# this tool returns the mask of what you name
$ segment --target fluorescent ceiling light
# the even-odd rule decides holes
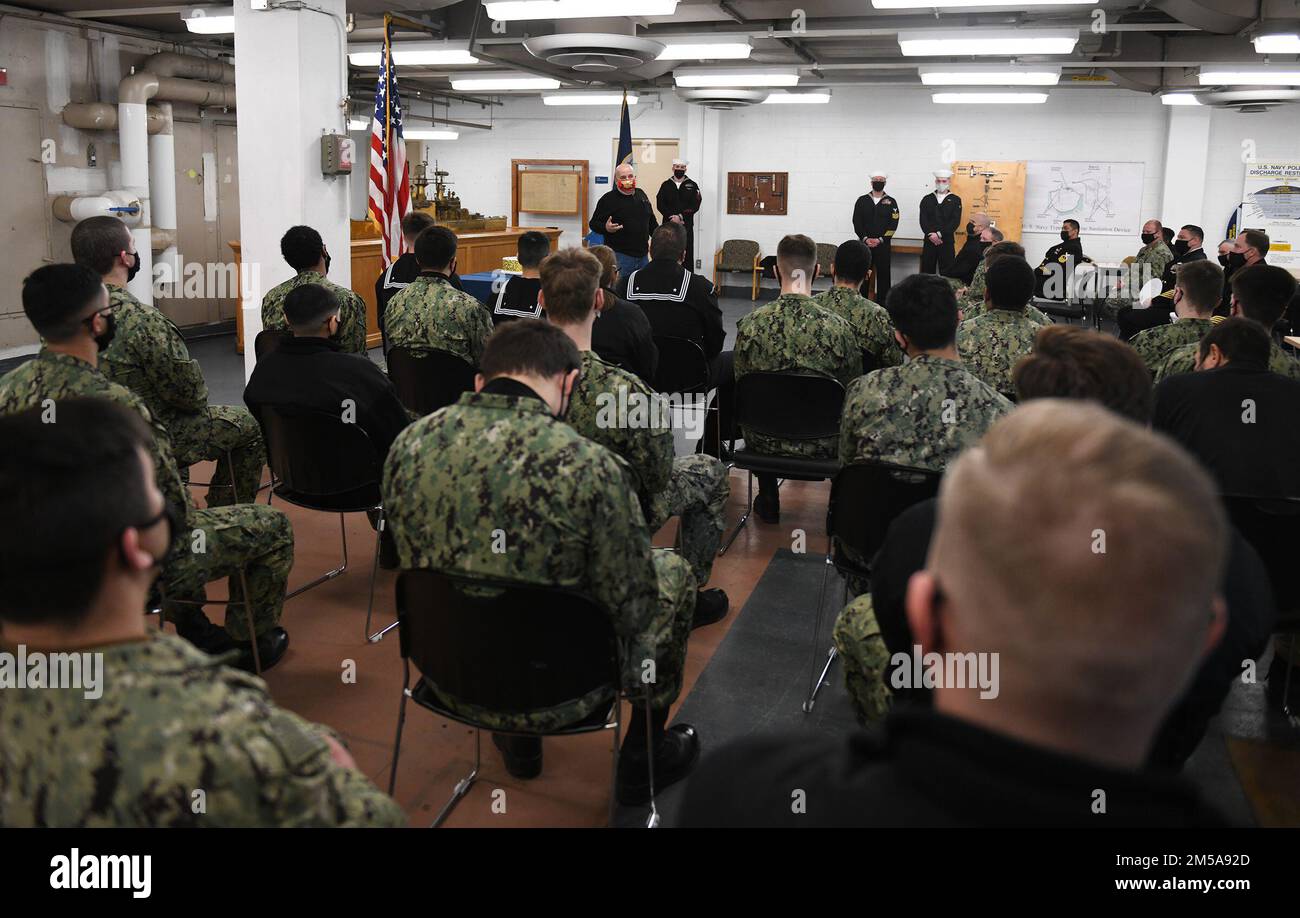
[[[708,60],[731,59],[748,59],[751,53],[751,47],[747,39],[743,42],[731,41],[710,42],[708,41],[675,43],[667,44],[663,52],[658,56],[657,60]]]
[[[208,5],[189,8],[182,12],[181,16],[189,31],[198,34],[231,34],[235,31],[234,7],[228,6]]]
[[[458,131],[428,128],[416,128],[403,130],[403,140],[456,140],[459,136]]]
[[[484,0],[484,6],[489,18],[500,21],[584,18],[605,18],[619,16],[672,16],[676,10],[677,0]]]
[[[1042,6],[1095,5],[1099,0],[1020,0],[1013,4],[1003,0],[872,0],[872,7],[878,10],[956,8],[998,7],[1013,6],[1019,7]]]
[[[541,97],[544,105],[570,106],[621,105],[623,98],[622,93],[601,93],[579,91],[575,92],[544,93]],[[625,97],[629,106],[637,104],[638,96],[630,93]]]
[[[1290,65],[1293,69],[1286,70],[1259,67],[1253,68],[1239,67],[1231,70],[1225,69],[1202,68],[1199,74],[1200,85],[1300,85],[1300,68]]]
[[[561,85],[558,79],[514,73],[502,73],[498,72],[469,76],[451,76],[452,89],[466,91],[512,90],[544,90],[557,89]]]
[[[1188,92],[1167,93],[1161,96],[1162,104],[1170,106],[1199,106],[1202,104],[1195,94]]]
[[[970,29],[900,31],[897,36],[903,56],[976,55],[1066,54],[1073,51],[1079,36],[1078,29]]]
[[[1273,34],[1258,35],[1253,38],[1254,47],[1256,52],[1262,54],[1270,54],[1274,53],[1289,54],[1293,53],[1300,54],[1300,34],[1294,33]]]
[[[1047,93],[1027,92],[983,92],[979,93],[932,93],[932,102],[939,104],[1031,104],[1044,103],[1047,99]]]
[[[768,95],[763,104],[822,104],[829,103],[831,96],[829,89],[817,92],[775,93]]]
[[[451,65],[465,65],[478,63],[478,59],[468,53],[468,42],[414,41],[391,43],[395,63],[399,65],[421,65],[428,66]],[[381,62],[383,43],[360,43],[349,46],[348,57],[353,66],[368,67],[379,67]]]
[[[796,69],[707,70],[681,68],[673,72],[676,86],[691,88],[731,88],[793,86],[798,85],[799,77]]]
[[[919,66],[918,72],[924,85],[951,85],[1030,86],[1057,85],[1060,77],[1060,68],[1040,66],[1008,67],[992,67],[977,65],[945,65]]]

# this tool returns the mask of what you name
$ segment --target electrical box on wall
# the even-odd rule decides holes
[[[355,153],[355,143],[351,138],[341,134],[324,134],[321,139],[321,167],[323,175],[351,174]]]

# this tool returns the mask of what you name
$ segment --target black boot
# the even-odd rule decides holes
[[[713,624],[725,618],[729,608],[729,602],[726,592],[720,589],[699,590],[696,595],[695,606],[692,624],[693,629]]]
[[[651,733],[653,737],[654,772],[654,787],[657,794],[667,787],[685,778],[693,769],[700,755],[700,739],[693,725],[678,724],[664,731],[668,711],[651,711]],[[650,801],[649,768],[644,707],[634,706],[628,735],[620,754],[616,784],[616,797],[621,804],[629,806],[642,805]]]
[[[517,779],[528,780],[540,776],[543,765],[543,749],[541,737],[525,736],[515,736],[493,733],[492,738],[494,745],[501,751],[508,773]]]

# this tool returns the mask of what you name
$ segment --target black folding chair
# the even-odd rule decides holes
[[[883,544],[890,524],[906,509],[937,494],[942,472],[871,461],[858,461],[842,468],[833,480],[827,516],[828,549],[818,604],[810,676],[809,695],[803,706],[804,713],[811,712],[818,694],[837,655],[834,645],[830,647],[822,670],[817,676],[817,648],[829,569],[833,567],[845,576],[843,605],[848,602],[848,576],[870,579],[870,563]]]
[[[1300,556],[1300,498],[1265,498],[1243,495],[1223,495],[1222,501],[1230,519],[1247,542],[1255,549],[1266,567],[1278,610],[1276,633],[1290,635],[1290,653],[1283,691],[1283,712],[1289,717],[1294,716],[1288,701],[1300,628],[1300,583],[1295,576],[1295,565]]]
[[[407,698],[440,716],[475,728],[475,761],[472,771],[459,781],[431,827],[440,827],[477,779],[481,765],[481,731],[521,736],[567,736],[612,729],[614,734],[613,776],[617,779],[622,726],[620,696],[622,662],[610,615],[594,600],[576,591],[470,578],[428,570],[405,570],[398,576],[396,598],[403,671],[403,684],[388,791],[394,792]],[[547,729],[534,728],[519,714],[555,708],[586,696],[600,699],[591,714],[579,721]],[[650,812],[646,827],[659,824],[654,794],[653,755],[649,755]],[[649,748],[650,708],[648,691],[644,698]],[[472,717],[465,710],[487,711],[496,717]],[[617,799],[611,788],[610,818],[612,823]],[[420,679],[412,687],[410,670],[413,663]]]
[[[700,395],[706,399],[713,386],[709,361],[700,344],[692,339],[655,335],[653,340],[658,350],[659,358],[653,386],[657,392],[671,396],[669,403],[671,410],[685,412],[688,407],[684,399],[678,401],[677,396]],[[718,403],[709,408],[706,400],[705,411],[713,414],[718,427],[718,443],[721,450],[720,409]]]
[[[386,522],[380,489],[383,461],[363,429],[333,413],[263,403],[252,408],[262,430],[273,480],[267,503],[276,497],[306,509],[339,514],[344,563],[286,595],[289,599],[344,573],[348,565],[345,514],[355,512],[377,513],[374,561],[372,567],[365,628],[369,641],[377,642],[396,625],[396,621],[374,634],[369,634],[380,545]]]
[[[788,370],[777,372],[751,372],[737,380],[735,392],[735,423],[744,430],[777,439],[794,441],[838,438],[845,389],[837,379]],[[745,448],[733,453],[734,467],[747,472],[747,507],[736,527],[719,550],[719,556],[725,553],[749,519],[753,506],[753,473],[771,474],[784,479],[818,481],[834,477],[839,468],[838,459],[813,459],[765,454],[753,449],[747,441]]]
[[[277,350],[287,340],[292,337],[292,333],[286,329],[264,329],[255,336],[254,344],[255,362],[261,360],[264,356]]]
[[[875,354],[867,349],[861,349],[862,373],[865,375],[875,370],[880,368],[880,363]]]
[[[388,351],[387,362],[388,373],[404,406],[422,415],[427,415],[456,402],[462,393],[473,391],[476,368],[456,355],[438,349],[419,349],[397,346]]]

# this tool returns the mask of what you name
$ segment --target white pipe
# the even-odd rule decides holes
[[[61,221],[75,223],[94,216],[116,216],[129,226],[138,225],[141,215],[139,201],[127,192],[119,190],[111,190],[100,195],[80,197],[62,196],[55,198],[52,207],[55,217]]]
[[[170,297],[172,285],[177,281],[179,268],[176,247],[174,243],[177,227],[174,135],[172,130],[171,107],[170,102],[161,102],[160,106],[166,118],[166,127],[162,132],[148,138],[148,168],[151,193],[151,207],[152,227],[170,235],[173,242],[162,250],[157,260],[159,267],[159,280],[166,295]]]
[[[128,285],[129,292],[143,303],[152,304],[152,259],[149,175],[149,139],[147,131],[147,105],[141,102],[118,102],[118,115],[120,155],[124,190],[136,197],[141,203],[140,224],[132,229],[136,251],[140,260],[139,272]]]

